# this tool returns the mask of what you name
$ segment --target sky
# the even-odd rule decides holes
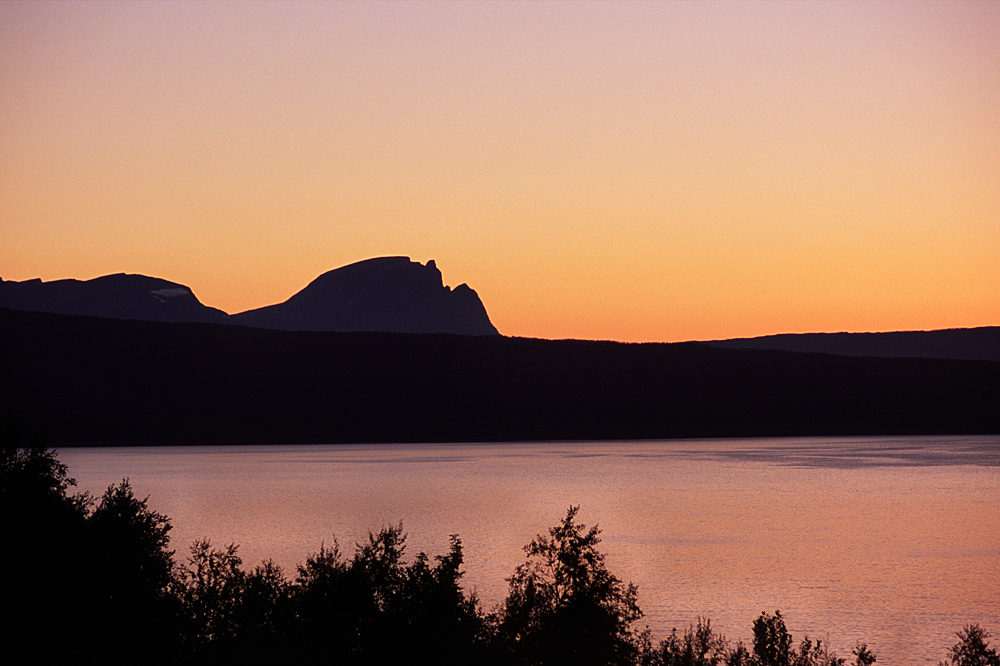
[[[561,3],[27,2],[0,1],[0,275],[4,280],[90,278],[123,271],[160,277],[190,286],[203,303],[232,313],[284,301],[323,272],[370,257],[397,255],[436,262],[449,286],[467,283],[478,292],[500,333],[513,336],[671,342],[802,332],[914,330],[1000,325],[1000,2]]]

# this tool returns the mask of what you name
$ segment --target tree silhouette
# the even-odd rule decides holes
[[[978,624],[969,624],[957,633],[959,640],[950,650],[950,660],[943,661],[941,666],[1000,666],[1000,656],[995,649],[989,646],[989,633]]]
[[[171,580],[173,564],[173,551],[168,550],[170,522],[166,516],[148,509],[148,497],[141,500],[135,496],[129,480],[125,479],[118,485],[112,485],[107,489],[89,519],[93,534],[101,550],[103,583],[110,598],[121,598],[126,603],[138,598],[157,598],[165,592]]]
[[[288,649],[287,641],[293,622],[294,609],[291,603],[292,586],[285,576],[281,568],[269,560],[265,560],[244,578],[241,597],[234,610],[234,621],[240,641],[240,648],[245,655],[253,655],[260,660],[275,664],[275,660],[268,657],[276,657]]]
[[[352,613],[347,604],[348,581],[346,576],[350,565],[341,555],[338,542],[334,541],[332,548],[322,544],[318,552],[307,556],[305,562],[299,565],[295,581],[294,600],[298,622],[294,641],[301,653],[321,655],[335,650],[346,658],[353,632],[348,628],[352,620]]]
[[[0,630],[7,662],[46,663],[65,660],[119,663],[288,663],[334,657],[342,664],[398,663],[618,666],[841,666],[845,664],[822,641],[805,638],[795,648],[780,611],[761,614],[753,624],[753,653],[740,642],[734,648],[701,617],[680,636],[676,630],[654,649],[649,630],[636,634],[630,626],[641,617],[636,588],[611,574],[598,547],[600,530],[577,522],[578,507],[570,506],[561,522],[525,545],[526,560],[509,579],[509,595],[492,616],[484,617],[475,598],[461,589],[463,550],[459,536],[451,534],[449,553],[431,558],[420,552],[407,564],[402,525],[386,527],[357,546],[352,559],[343,557],[336,542],[305,559],[293,583],[269,560],[246,573],[235,544],[219,549],[206,540],[195,541],[185,564],[176,567],[169,544],[170,521],[136,497],[128,479],[109,487],[96,504],[87,494],[70,494],[74,481],[39,433],[25,447],[23,427],[9,419],[0,426],[0,529],[7,539],[0,560],[8,575],[1,590],[8,615]],[[1000,658],[984,628],[972,623],[962,629],[943,666],[1000,666]],[[871,666],[877,659],[863,642],[853,649],[854,666]]]
[[[509,582],[509,593],[500,611],[500,637],[519,664],[594,664],[609,665],[631,663],[636,657],[639,647],[630,625],[642,616],[636,600],[637,590],[633,584],[626,585],[607,569],[603,554],[597,550],[600,530],[575,522],[579,507],[571,506],[560,524],[550,529],[548,535],[537,535],[525,548],[528,561],[518,566]]]
[[[173,551],[168,549],[171,525],[167,517],[150,509],[146,499],[137,499],[128,478],[119,484],[110,486],[88,518],[88,536],[90,555],[93,561],[90,579],[93,583],[94,611],[102,619],[95,631],[95,638],[104,646],[103,651],[122,659],[135,660],[145,659],[152,650],[158,655],[175,648],[170,631],[176,611],[169,589],[173,572]]]
[[[237,608],[242,599],[246,583],[246,574],[240,567],[242,560],[238,555],[238,548],[234,543],[224,548],[214,548],[209,540],[203,539],[192,544],[186,566],[178,568],[174,589],[182,607],[183,630],[188,644],[188,650],[199,650],[210,644],[216,646],[232,641],[238,635]]]
[[[88,551],[86,544],[86,519],[90,501],[88,496],[68,493],[76,482],[67,474],[67,469],[46,446],[44,434],[39,432],[26,443],[23,425],[8,416],[0,427],[0,529],[5,544],[0,549],[0,568],[5,574],[2,595],[7,616],[0,628],[5,657],[13,663],[47,663],[75,657],[91,643],[92,616],[78,610],[82,602],[90,602]]]
[[[294,594],[294,602],[301,622],[296,643],[306,656],[318,655],[335,648],[343,663],[392,663],[423,659],[438,664],[466,664],[482,656],[485,648],[484,624],[475,597],[466,597],[460,586],[463,556],[460,539],[452,536],[449,554],[435,557],[435,565],[425,553],[418,553],[410,565],[404,561],[406,536],[398,524],[370,534],[366,543],[359,544],[352,559],[343,559],[336,541],[332,548],[324,547],[299,567]]]
[[[786,628],[785,623],[779,610],[772,616],[765,612],[753,623],[754,640],[753,645],[754,654],[760,666],[790,666],[792,658],[792,638]]]
[[[486,626],[475,595],[466,596],[459,583],[464,573],[461,569],[464,558],[461,541],[457,535],[451,535],[449,554],[435,556],[436,564],[432,565],[424,552],[419,553],[406,571],[406,580],[400,611],[406,621],[401,630],[401,637],[413,655],[423,655],[438,664],[467,664],[482,660],[486,647]]]

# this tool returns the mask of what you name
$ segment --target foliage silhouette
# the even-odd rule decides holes
[[[186,566],[178,568],[175,581],[175,594],[181,600],[182,620],[186,625],[184,634],[191,648],[235,639],[238,628],[236,623],[237,607],[242,599],[247,576],[240,566],[243,562],[237,553],[238,547],[233,544],[221,549],[214,548],[208,539],[201,539],[192,544]]]
[[[26,442],[23,424],[7,416],[0,428],[0,529],[5,543],[0,550],[0,570],[5,572],[2,597],[8,613],[1,627],[5,656],[14,663],[56,661],[75,655],[89,640],[91,617],[77,611],[80,600],[90,600],[88,552],[85,546],[86,521],[90,497],[68,493],[76,483],[68,474],[67,469],[45,445],[44,433],[39,432]]]
[[[281,569],[268,559],[249,572],[245,572],[235,543],[223,548],[214,548],[209,540],[203,539],[192,544],[186,564],[177,567],[172,584],[172,591],[179,604],[178,627],[183,644],[183,654],[188,661],[209,662],[222,658],[254,663],[271,662],[287,652],[294,620],[291,596],[292,588]]]
[[[140,500],[135,496],[129,480],[125,479],[118,485],[110,486],[89,518],[95,538],[102,545],[103,574],[116,577],[106,581],[112,585],[109,590],[110,596],[158,595],[165,590],[171,579],[173,564],[173,551],[168,550],[170,523],[167,517],[148,508],[148,498]]]
[[[765,612],[753,622],[753,650],[757,663],[761,666],[790,666],[792,661],[792,638],[786,628],[785,623],[779,610],[772,616]]]
[[[797,651],[793,652],[793,657],[792,662],[793,666],[841,666],[845,663],[845,659],[837,657],[835,653],[831,652],[821,639],[817,639],[813,643],[807,635],[803,639]]]
[[[989,646],[989,633],[977,624],[969,624],[957,633],[959,640],[950,650],[950,660],[943,661],[941,666],[1000,666],[1000,656],[995,649]]]
[[[336,542],[332,548],[323,547],[300,565],[293,594],[301,623],[299,647],[315,654],[335,648],[347,663],[371,662],[386,663],[423,657],[438,663],[466,663],[486,650],[485,622],[475,596],[466,597],[460,585],[463,556],[460,539],[452,535],[449,554],[435,557],[436,565],[421,551],[409,565],[404,562],[406,536],[399,525],[384,528],[376,534],[369,534],[368,542],[358,546],[351,561],[343,558]]]
[[[173,575],[173,551],[168,549],[171,525],[167,517],[150,509],[146,499],[137,499],[127,478],[119,484],[110,486],[88,518],[87,542],[91,565],[92,597],[95,611],[103,619],[93,630],[94,641],[113,650],[124,660],[143,659],[148,648],[155,645],[160,653],[172,646],[171,623],[176,611],[175,600],[170,594],[169,588]]]
[[[855,666],[870,666],[877,661],[876,655],[869,650],[867,644],[859,642],[852,651],[855,657]]]
[[[643,666],[716,666],[727,663],[730,653],[726,638],[712,630],[710,620],[699,617],[696,625],[689,626],[682,635],[678,635],[676,629],[654,649],[647,647],[642,659]]]
[[[293,608],[291,604],[292,587],[280,567],[267,559],[246,576],[241,600],[236,609],[234,622],[241,629],[242,649],[247,653],[261,657],[280,654],[289,649],[285,643],[293,621]]]
[[[642,616],[637,601],[637,588],[632,584],[626,585],[607,569],[603,554],[597,550],[600,530],[596,526],[589,529],[576,521],[579,506],[571,506],[560,524],[550,529],[548,535],[537,535],[525,548],[528,561],[518,566],[509,582],[509,594],[500,611],[499,626],[500,637],[518,664],[625,664],[634,662],[638,653],[638,638],[629,626]]]
[[[0,563],[9,573],[3,588],[5,606],[12,611],[2,627],[6,659],[15,663],[46,663],[64,659],[118,663],[281,663],[334,658],[342,664],[410,663],[523,665],[576,664],[668,666],[841,666],[845,663],[822,641],[805,637],[796,647],[780,612],[762,613],[754,623],[752,651],[739,642],[733,647],[701,617],[681,635],[675,630],[654,648],[649,630],[637,634],[631,627],[641,616],[635,586],[623,583],[607,569],[597,529],[577,522],[578,507],[571,506],[561,522],[525,546],[526,559],[509,578],[509,595],[492,614],[483,613],[475,595],[462,590],[462,540],[452,534],[448,553],[432,558],[421,552],[408,561],[402,524],[381,529],[345,558],[336,542],[307,557],[291,582],[274,562],[266,561],[246,572],[235,545],[215,549],[208,540],[195,541],[184,564],[176,565],[169,544],[170,521],[136,497],[128,479],[109,487],[97,503],[85,494],[70,494],[74,481],[39,434],[25,447],[23,427],[9,419],[0,426],[0,527],[11,540],[0,552]],[[981,626],[966,625],[942,666],[1000,666],[1000,659]],[[877,657],[863,642],[853,649],[854,666],[872,666]]]
[[[737,642],[737,644],[727,656],[726,661],[727,666],[754,666],[754,657],[742,642]]]
[[[793,647],[793,640],[785,625],[784,619],[779,611],[775,611],[773,616],[765,612],[760,615],[753,625],[754,640],[753,647],[754,652],[753,659],[754,666],[843,666],[845,659],[837,657],[819,638],[814,642],[806,635],[797,649]],[[864,648],[865,659],[869,654],[874,662],[874,657]]]

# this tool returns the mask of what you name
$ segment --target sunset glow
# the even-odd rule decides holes
[[[117,272],[141,273],[185,284],[206,304],[232,313],[283,301],[325,271],[370,257],[392,255],[437,261],[449,286],[467,283],[478,292],[499,332],[515,336],[655,341],[728,338],[805,331],[887,331],[1000,325],[1000,3],[185,3],[2,3],[0,7],[0,275],[4,280],[90,278]]]

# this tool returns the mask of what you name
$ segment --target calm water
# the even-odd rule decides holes
[[[271,557],[291,574],[304,557],[336,539],[347,553],[372,530],[402,521],[408,535],[408,552],[446,553],[449,534],[460,534],[466,551],[466,588],[476,590],[488,609],[504,596],[507,577],[523,558],[523,545],[563,517],[569,504],[581,504],[580,521],[600,525],[611,571],[639,586],[644,619],[658,638],[705,615],[728,637],[749,643],[752,621],[764,610],[780,609],[797,641],[805,634],[827,638],[843,657],[860,638],[877,652],[880,664],[937,664],[964,623],[979,622],[1000,641],[1000,437],[949,437],[510,444],[66,449],[59,453],[82,489],[98,495],[110,484],[129,476],[137,493],[173,521],[172,544],[182,558],[195,538],[208,537],[218,545],[236,542],[247,566]]]

